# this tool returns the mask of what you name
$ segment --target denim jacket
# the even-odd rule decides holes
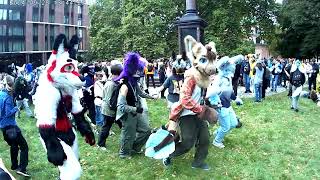
[[[13,97],[11,96],[7,90],[1,90],[0,93],[0,127],[1,129],[6,127],[12,125],[16,126],[17,124],[15,118],[15,114],[18,110],[18,108],[16,107],[14,107]]]

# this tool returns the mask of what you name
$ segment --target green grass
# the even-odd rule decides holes
[[[116,124],[112,129],[117,133],[107,140],[108,151],[101,151],[95,147],[91,147],[84,143],[84,138],[77,136],[80,143],[81,164],[83,169],[83,175],[81,179],[194,179],[320,179],[320,124],[319,120],[320,109],[308,99],[300,99],[300,112],[297,113],[290,110],[290,102],[284,93],[269,97],[262,103],[253,103],[253,99],[244,99],[245,104],[240,107],[235,107],[235,111],[245,125],[240,129],[235,129],[226,137],[225,142],[226,148],[222,150],[214,147],[210,145],[207,161],[212,168],[209,172],[191,169],[191,164],[194,153],[194,149],[179,158],[174,159],[172,168],[166,169],[162,166],[161,161],[147,158],[142,155],[136,156],[129,160],[118,159],[119,137],[120,132]],[[23,117],[18,122],[29,145],[29,164],[28,169],[32,176],[32,179],[45,179],[47,180],[56,179],[59,171],[47,161],[43,147],[40,143],[37,129],[35,125],[35,120]],[[153,127],[157,127],[167,122],[168,114],[165,101],[161,100],[157,101],[148,101],[151,125]],[[0,147],[0,156],[4,161],[7,167],[10,167],[10,159],[9,148],[1,136]],[[212,133],[218,126],[210,127]],[[14,172],[14,177],[18,177]]]

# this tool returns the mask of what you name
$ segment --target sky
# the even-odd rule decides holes
[[[281,3],[281,5],[283,0],[276,0],[277,3]]]

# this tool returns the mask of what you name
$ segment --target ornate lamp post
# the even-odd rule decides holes
[[[191,35],[192,36],[198,41],[204,43],[204,29],[207,25],[207,21],[206,23],[202,18],[198,16],[198,12],[196,8],[196,0],[186,0],[186,14],[185,14],[179,19],[177,23],[178,29],[178,34],[179,50],[180,54],[185,49],[184,44],[184,39],[187,35]]]

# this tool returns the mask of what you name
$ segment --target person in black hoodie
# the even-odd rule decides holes
[[[251,71],[250,67],[250,63],[247,57],[246,57],[244,62],[242,64],[241,69],[241,73],[243,76],[243,80],[245,84],[245,89],[246,87],[245,93],[252,93],[250,89],[250,71]]]
[[[266,90],[270,85],[270,81],[271,73],[269,69],[264,62],[262,65],[264,69],[263,79],[262,86],[262,97],[264,100],[265,96]]]
[[[311,61],[312,71],[310,74],[309,80],[308,83],[309,87],[308,88],[311,93],[312,88],[314,90],[316,90],[316,82],[317,76],[319,72],[319,66],[316,64],[314,59]]]
[[[295,110],[296,112],[300,111],[298,109],[298,101],[303,88],[303,84],[304,84],[306,79],[305,75],[305,71],[303,68],[301,64],[301,61],[297,59],[295,62],[295,66],[292,66],[290,76],[290,82],[292,85],[292,92],[291,101],[292,101],[291,105],[291,109]]]
[[[159,78],[160,84],[163,84],[165,82],[166,78],[165,69],[164,65],[160,65],[159,72]],[[165,98],[164,94],[165,92],[165,90],[162,90],[161,93],[161,98]]]
[[[233,90],[236,97],[237,95],[237,91],[239,83],[240,78],[242,77],[241,70],[241,64],[236,64],[236,68],[235,70],[234,77],[232,78],[232,82]]]
[[[18,109],[19,109],[18,114],[18,118],[20,118],[20,114],[21,114],[22,107],[26,110],[27,116],[32,118],[34,117],[32,112],[29,106],[28,101],[28,95],[29,97],[28,90],[29,89],[28,86],[27,81],[21,76],[19,76],[16,80],[14,86],[14,91],[13,96],[17,105]]]

